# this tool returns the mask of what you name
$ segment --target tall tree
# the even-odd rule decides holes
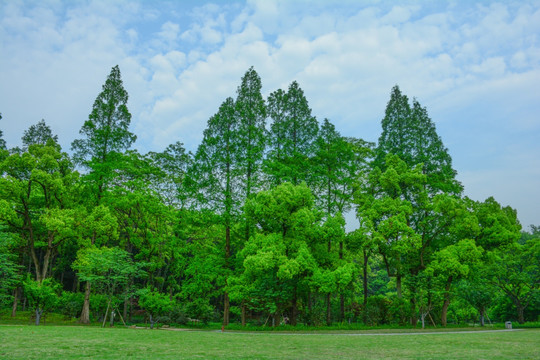
[[[297,185],[304,181],[310,186],[314,183],[312,164],[311,160],[315,153],[315,144],[318,132],[318,121],[312,116],[307,99],[296,81],[289,86],[287,93],[279,89],[270,95],[268,101],[269,114],[273,121],[271,125],[269,151],[266,163],[266,171],[272,184],[279,184],[287,181]]]
[[[252,66],[242,78],[241,83],[237,90],[237,98],[235,104],[236,115],[237,119],[236,140],[238,143],[236,155],[236,160],[239,172],[244,179],[240,184],[242,193],[243,203],[247,199],[251,198],[252,194],[260,190],[262,185],[261,172],[261,168],[266,142],[266,106],[265,101],[261,93],[262,84],[260,78]],[[249,240],[251,224],[246,218],[246,225],[245,240]]]
[[[241,196],[239,192],[239,171],[236,159],[238,155],[237,120],[233,98],[227,98],[220,107],[217,113],[209,119],[207,128],[204,132],[204,137],[195,156],[195,163],[190,172],[190,180],[199,201],[199,206],[213,211],[221,215],[221,219],[225,232],[225,249],[224,253],[226,272],[227,274],[230,268],[231,246],[231,229],[234,221],[238,218],[241,204]],[[229,325],[229,297],[226,290],[224,296],[224,312],[223,325]]]
[[[119,67],[115,65],[112,69],[94,103],[91,113],[81,128],[80,133],[84,137],[73,141],[71,145],[74,161],[88,170],[84,180],[88,187],[87,193],[88,197],[87,206],[101,205],[103,197],[113,181],[115,174],[114,170],[118,168],[122,158],[122,153],[128,149],[136,139],[135,135],[128,130],[131,120],[131,115],[127,109],[128,93],[124,88]],[[82,311],[81,322],[89,323],[89,311]],[[89,299],[90,283],[87,283],[85,299]],[[86,300],[83,308],[87,310],[89,305]]]
[[[119,154],[128,149],[136,139],[135,135],[128,130],[131,120],[131,115],[127,109],[128,94],[123,85],[119,68],[117,64],[112,69],[93,105],[92,111],[80,130],[80,134],[85,136],[72,142],[73,155],[75,162],[90,170],[89,177],[94,188],[92,192],[95,197],[95,202],[99,204],[102,196],[107,187],[115,167],[114,162]]]
[[[455,178],[456,172],[452,167],[452,161],[448,151],[436,131],[435,125],[429,117],[426,108],[421,106],[415,98],[411,107],[407,96],[402,93],[397,85],[392,88],[390,99],[385,110],[385,117],[381,120],[382,130],[375,153],[375,164],[384,168],[386,154],[390,153],[397,155],[411,167],[422,164],[422,171],[427,177],[426,187],[431,195],[442,192],[458,194],[462,189],[461,185]]]

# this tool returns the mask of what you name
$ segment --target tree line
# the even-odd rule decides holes
[[[381,123],[382,131],[377,144],[341,135],[330,120],[317,121],[302,90],[296,81],[264,98],[260,76],[251,67],[242,78],[235,97],[226,98],[209,121],[196,152],[187,151],[179,141],[161,151],[142,154],[132,148],[137,136],[129,130],[131,118],[119,68],[114,66],[68,154],[43,119],[23,132],[21,147],[8,149],[0,131],[0,305],[14,316],[19,309],[32,309],[37,324],[45,311],[57,311],[83,322],[113,320],[117,313],[123,322],[146,316],[153,325],[156,321],[184,323],[189,319],[275,326],[281,324],[330,325],[337,322],[362,322],[369,325],[392,324],[441,324],[493,320],[537,321],[540,308],[540,229],[534,226],[523,232],[514,209],[500,205],[493,197],[478,202],[465,197],[450,156],[424,106],[394,86]],[[359,228],[346,233],[343,213],[356,213]]]

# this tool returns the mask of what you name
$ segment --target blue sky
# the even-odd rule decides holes
[[[9,146],[19,145],[23,131],[43,118],[59,136],[61,144],[66,151],[90,112],[93,102],[112,67],[118,63],[130,98],[128,106],[132,114],[132,130],[139,136],[135,147],[142,152],[157,151],[178,140],[191,150],[196,150],[207,121],[227,96],[234,96],[241,77],[252,65],[262,78],[264,95],[298,80],[318,120],[329,118],[344,135],[376,141],[381,131],[380,124],[392,86],[398,84],[403,92],[426,107],[453,159],[454,166],[468,196],[478,201],[493,195],[500,203],[516,208],[523,226],[540,223],[540,1],[285,1],[18,1],[0,0],[0,111],[3,116],[0,127]]]

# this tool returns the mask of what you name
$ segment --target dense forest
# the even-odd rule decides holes
[[[464,196],[449,154],[425,108],[394,87],[381,121],[382,131],[377,144],[341,135],[329,119],[318,121],[297,81],[265,98],[261,95],[261,79],[252,67],[243,75],[235,96],[227,98],[207,122],[202,141],[194,153],[186,150],[180,140],[161,151],[142,154],[132,148],[137,136],[129,130],[131,116],[118,65],[113,67],[69,152],[61,149],[57,137],[43,120],[24,131],[21,146],[8,149],[0,131],[0,305],[7,317],[23,310],[31,310],[37,324],[46,312],[62,313],[86,323],[113,319],[113,313],[126,322],[144,318],[153,323],[185,323],[189,320],[273,326],[286,323],[318,326],[335,323],[442,325],[452,323],[500,321],[538,321],[540,310],[540,226],[523,231],[514,209],[500,205],[493,197],[477,202]],[[357,214],[359,229],[346,233],[344,214]]]

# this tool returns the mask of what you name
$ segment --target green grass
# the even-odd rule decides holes
[[[387,336],[366,331],[349,335],[339,332],[330,334],[312,333],[253,333],[202,331],[177,331],[119,328],[102,328],[91,326],[58,326],[0,325],[0,359],[64,359],[77,358],[110,359],[128,358],[133,359],[194,359],[198,358],[211,359],[360,359],[365,358],[446,359],[540,359],[540,330],[536,329],[512,331],[453,333],[434,333]],[[401,330],[407,332],[418,332],[418,330]]]

